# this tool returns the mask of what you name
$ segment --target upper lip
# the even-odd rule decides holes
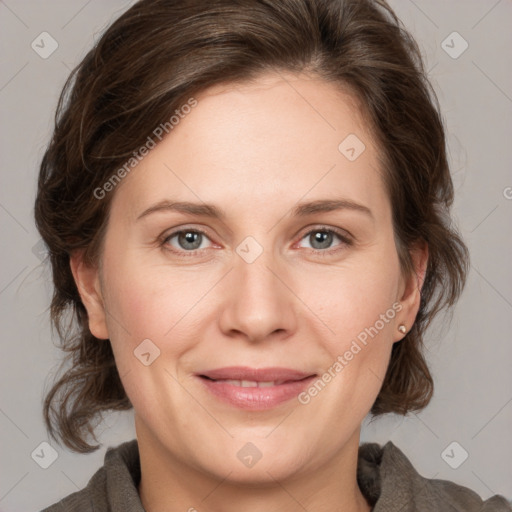
[[[260,369],[245,367],[225,367],[205,371],[198,374],[199,376],[206,377],[213,380],[233,380],[261,382],[284,381],[297,381],[315,375],[314,373],[308,373],[293,369],[277,367],[260,368]]]

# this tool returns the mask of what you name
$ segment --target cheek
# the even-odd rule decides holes
[[[329,345],[329,354],[336,355],[348,349],[352,341],[358,338],[364,342],[365,335],[371,339],[393,338],[394,319],[399,308],[397,301],[399,288],[400,272],[396,250],[391,246],[372,257],[362,258],[335,268],[320,269],[304,278],[302,296],[307,297],[311,308],[329,328],[332,335],[325,340]]]
[[[202,319],[207,318],[208,313],[205,308],[213,308],[208,297],[204,301],[204,296],[220,279],[216,272],[197,272],[191,268],[179,267],[175,268],[146,261],[138,253],[126,250],[116,254],[110,253],[110,258],[104,258],[104,268],[106,296],[107,322],[111,341],[120,371],[125,367],[139,369],[139,363],[134,357],[134,352],[143,341],[149,339],[155,346],[154,351],[165,356],[166,361],[171,365],[179,359],[182,354],[199,343],[200,333],[197,318],[200,310]]]
[[[303,404],[312,404],[314,414],[326,414],[331,418],[328,424],[359,424],[370,409],[382,385],[394,340],[394,331],[396,327],[396,317],[402,306],[397,299],[400,275],[398,259],[392,246],[387,250],[382,250],[373,258],[366,258],[340,268],[308,275],[310,285],[302,291],[309,297],[311,308],[332,332],[326,336],[317,336],[326,355],[320,378],[325,385],[320,383],[309,388],[301,398]],[[346,415],[350,410],[350,421]]]
[[[197,299],[196,295],[179,280],[174,280],[168,275],[166,280],[162,272],[151,271],[140,261],[126,259],[116,261],[115,265],[105,265],[105,285],[109,291],[106,302],[108,328],[117,368],[126,392],[137,411],[144,417],[150,417],[161,409],[155,389],[169,388],[169,403],[173,402],[175,396],[180,396],[178,388],[170,375],[176,375],[177,363],[185,352],[194,346],[197,335],[188,328],[186,320],[187,311]],[[177,409],[180,404],[173,404]]]

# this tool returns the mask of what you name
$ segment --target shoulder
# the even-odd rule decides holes
[[[98,512],[144,512],[138,494],[137,487],[140,480],[140,462],[137,441],[133,440],[114,447],[108,448],[104,460],[104,464],[91,478],[85,488],[66,497],[57,503],[40,512],[66,512],[71,510],[79,512],[91,511]]]
[[[424,478],[417,472],[402,451],[390,441],[382,447],[375,443],[365,443],[360,446],[357,476],[360,488],[370,504],[374,505],[373,512],[412,511],[425,512],[435,510],[439,512],[512,512],[512,507],[504,497],[497,495],[485,501],[480,498],[477,493],[468,488],[446,480]]]

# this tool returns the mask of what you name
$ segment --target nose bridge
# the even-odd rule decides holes
[[[280,267],[273,257],[273,251],[269,249],[258,248],[253,240],[245,240],[238,247],[228,285],[229,289],[221,318],[221,329],[227,334],[236,331],[242,334],[251,341],[264,340],[273,333],[280,332],[283,337],[295,329],[296,320],[294,306],[293,295],[283,283],[281,279],[286,283],[286,275],[280,276]]]

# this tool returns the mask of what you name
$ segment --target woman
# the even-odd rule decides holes
[[[421,349],[426,327],[439,311],[454,304],[463,288],[468,264],[466,247],[448,220],[453,190],[446,158],[444,133],[434,96],[427,81],[416,45],[385,3],[356,0],[218,0],[213,2],[144,0],[131,7],[108,30],[75,71],[62,94],[53,139],[42,161],[35,219],[50,252],[55,288],[51,315],[73,364],[49,392],[43,408],[50,433],[76,452],[93,451],[94,422],[103,411],[134,408],[137,439],[109,450],[103,466],[85,488],[46,510],[145,511],[269,511],[512,510],[503,497],[495,496],[484,503],[473,491],[448,481],[422,479],[396,445],[359,444],[361,424],[366,415],[421,410],[432,397],[433,383]],[[68,308],[74,313],[72,324],[66,322]]]

